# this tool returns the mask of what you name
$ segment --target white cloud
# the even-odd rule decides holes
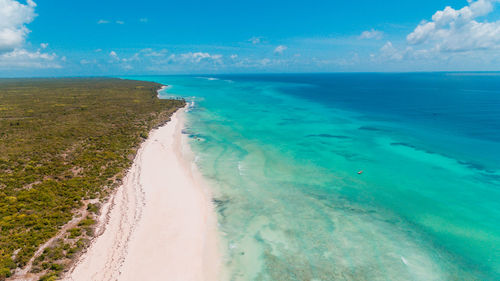
[[[270,59],[266,58],[262,59],[259,61],[260,64],[264,66],[268,65],[271,61]]]
[[[7,70],[26,68],[59,68],[62,66],[58,63],[63,60],[58,60],[58,56],[54,53],[43,53],[41,50],[48,48],[49,43],[41,43],[40,48],[36,51],[26,50],[24,47],[27,36],[31,31],[25,26],[32,22],[37,15],[35,12],[36,3],[31,0],[27,0],[26,5],[14,0],[0,0],[0,69],[9,69]]]
[[[359,39],[375,39],[379,40],[382,39],[383,35],[383,32],[374,29],[370,29],[372,30],[363,31],[359,37]]]
[[[80,64],[84,65],[93,64],[97,64],[97,60],[95,59],[91,60],[83,59],[80,61]]]
[[[237,54],[233,54],[229,56],[231,57],[230,58],[234,60],[238,58],[238,55]]]
[[[0,52],[8,52],[13,50],[22,46],[25,41],[26,37],[30,31],[25,25],[33,21],[36,16],[35,11],[36,4],[32,1],[27,1],[27,4],[22,4],[17,1],[11,0],[0,0]]]
[[[186,59],[190,59],[196,62],[199,62],[204,59],[209,58],[210,58],[210,54],[208,53],[199,52],[193,53],[189,52],[191,53],[186,53],[181,55],[182,57]]]
[[[468,5],[460,9],[455,9],[447,7],[434,13],[430,21],[422,21],[406,38],[406,42],[387,42],[380,49],[378,55],[370,55],[371,62],[382,63],[389,61],[396,63],[403,67],[410,68],[454,70],[461,69],[498,69],[498,61],[500,61],[500,21],[488,21],[486,16],[491,14],[499,0],[469,0]]]
[[[274,50],[274,54],[282,54],[286,49],[287,51],[288,47],[283,45],[281,45],[277,46]]]
[[[141,61],[140,57],[142,53],[142,51],[133,54],[132,56],[128,57],[124,57],[124,55],[121,56],[117,54],[117,52],[113,50],[109,52],[109,58],[106,62],[104,61],[93,59],[95,60],[89,60],[85,59],[80,61],[80,64],[85,65],[89,64],[98,65],[114,65],[126,70],[130,70],[134,68],[132,64]]]
[[[164,49],[157,51],[154,50],[150,48],[145,48],[138,52],[141,54],[142,54],[146,57],[164,57],[168,52],[168,50]]]
[[[214,62],[221,62],[222,56],[223,55],[217,54],[211,54],[204,52],[194,52],[196,53],[188,52],[190,53],[185,53],[180,55],[181,59],[185,61],[189,61],[195,63],[199,63],[202,61],[206,60],[210,60]]]
[[[461,52],[498,49],[500,48],[500,21],[488,22],[486,19],[478,20],[478,18],[487,15],[493,11],[495,5],[500,0],[479,0],[475,1],[469,0],[469,5],[457,10],[447,6],[444,10],[438,11],[433,15],[431,21],[424,21],[419,24],[412,33],[407,36],[407,42],[411,45],[420,45],[429,50],[433,50],[439,52]]]
[[[370,60],[374,62],[380,62],[389,60],[395,62],[399,62],[418,61],[426,63],[429,61],[448,60],[449,56],[442,55],[437,52],[433,49],[415,49],[413,46],[395,47],[392,42],[388,41],[380,48],[379,53],[379,57],[374,54],[370,54]]]
[[[218,67],[224,65],[224,56],[221,54],[213,54],[206,52],[189,52],[177,54],[169,54],[168,50],[164,49],[157,50],[150,48],[144,48],[132,54],[125,54],[113,50],[109,52],[107,57],[99,60],[94,60],[86,59],[80,60],[80,64],[84,67],[91,67],[88,65],[105,65],[110,68],[114,68],[118,67],[124,70],[139,69],[144,68],[145,64],[149,66],[145,69],[170,69],[170,67],[177,67],[182,70],[183,67]]]
[[[103,19],[101,19],[97,21],[97,24],[107,24],[112,23],[112,21],[107,20]],[[117,20],[115,21],[114,22],[115,23],[121,25],[125,24],[125,22],[121,20]]]
[[[0,57],[0,68],[57,68],[61,68],[61,65],[57,61],[57,55],[53,53],[51,54],[43,53],[39,52],[41,51],[31,52],[24,49],[15,49],[15,50],[1,54]]]
[[[263,39],[262,37],[258,37],[255,36],[251,38],[249,40],[247,40],[253,44],[257,44],[261,43]]]
[[[111,51],[109,54],[109,55],[113,61],[120,61],[120,59],[116,52],[115,51]]]
[[[384,58],[388,58],[394,60],[400,60],[404,57],[403,56],[402,52],[401,52],[393,46],[392,42],[388,41],[380,50],[381,54]]]

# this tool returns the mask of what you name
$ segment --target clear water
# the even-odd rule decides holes
[[[155,81],[172,86],[162,93],[162,97],[181,96],[192,102],[186,128],[201,171],[213,187],[223,241],[227,250],[226,261],[231,280],[500,280],[500,76],[492,74],[439,73],[435,74],[324,74],[254,75],[203,77],[175,76],[129,77],[135,79]]]

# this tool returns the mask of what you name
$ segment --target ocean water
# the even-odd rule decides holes
[[[413,74],[313,74],[127,77],[133,79],[156,81],[171,86],[161,93],[162,97],[185,97],[190,103],[185,132],[196,155],[197,164],[213,189],[227,268],[231,280],[500,280],[500,75],[493,73],[417,73]]]

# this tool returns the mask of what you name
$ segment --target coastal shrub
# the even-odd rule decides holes
[[[55,263],[53,263],[52,265],[51,263],[50,269],[56,271],[56,272],[60,271],[64,268],[63,265]]]
[[[81,229],[79,228],[73,228],[68,231],[70,235],[69,236],[70,239],[73,239],[80,236],[82,233]]]
[[[5,268],[0,268],[0,278],[3,279],[4,279],[11,276],[12,272],[11,274],[11,269],[9,268],[3,267]]]
[[[94,220],[91,218],[87,217],[87,218],[80,221],[78,225],[81,226],[87,226],[95,224],[95,220]]]
[[[99,210],[96,204],[89,203],[87,207],[87,210],[92,213],[97,214]]]
[[[39,278],[39,281],[53,281],[57,280],[57,274],[55,273],[50,273],[46,274]]]

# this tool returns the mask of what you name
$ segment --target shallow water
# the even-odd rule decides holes
[[[323,74],[253,75],[202,77],[176,76],[128,77],[134,79],[155,81],[172,86],[161,93],[162,97],[184,97],[192,103],[187,116],[187,129],[199,167],[214,189],[220,227],[227,250],[226,262],[233,280],[500,280],[500,124],[500,75],[433,74]]]

